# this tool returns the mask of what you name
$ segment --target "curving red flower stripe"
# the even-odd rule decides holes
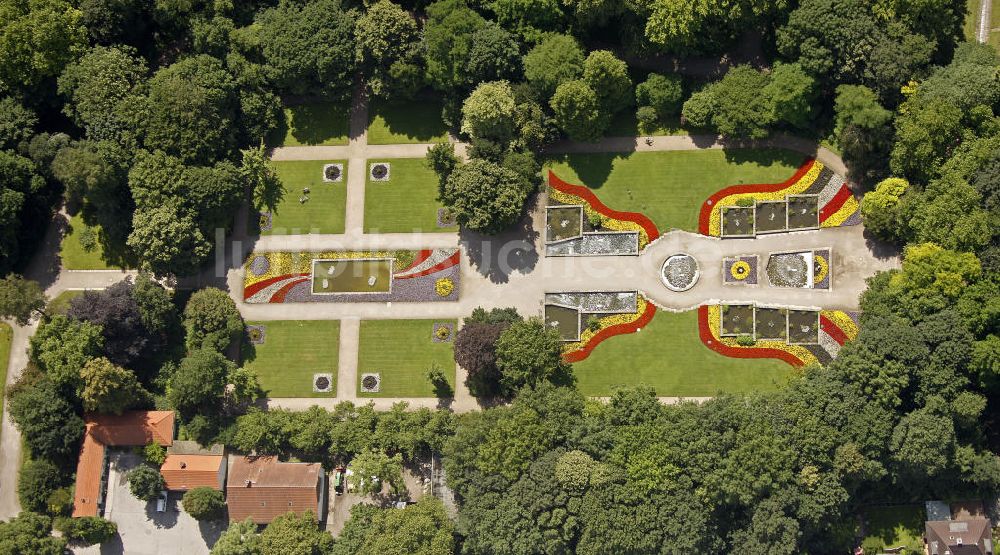
[[[304,277],[290,282],[282,287],[272,295],[268,302],[271,303],[283,303],[286,296],[292,288],[303,282],[307,282],[310,278]]]
[[[632,322],[610,326],[599,331],[584,345],[580,349],[564,354],[563,359],[567,362],[571,363],[578,362],[587,358],[596,346],[605,340],[613,336],[634,333],[646,325],[652,319],[656,312],[655,307],[652,303],[647,303],[645,311],[640,315],[638,319]]]
[[[703,305],[698,308],[698,317],[699,335],[703,344],[710,349],[727,357],[749,359],[772,358],[778,359],[796,367],[804,366],[804,362],[792,353],[778,349],[760,347],[744,348],[737,348],[726,345],[712,334],[708,319],[708,306]]]
[[[834,322],[821,314],[820,317],[820,322],[821,330],[826,333],[839,344],[843,345],[850,340],[849,336]]]
[[[710,216],[713,208],[717,206],[718,201],[729,195],[751,193],[769,193],[776,192],[789,187],[808,173],[815,163],[815,159],[809,157],[790,178],[781,183],[761,184],[747,184],[730,186],[720,190],[713,194],[703,203],[699,216],[699,234],[710,235]]]
[[[308,276],[311,274],[305,273],[294,273],[290,274],[286,274],[260,281],[244,288],[244,299],[248,299],[255,294],[273,284],[285,279],[296,277]]]
[[[397,275],[392,276],[395,279],[411,279],[424,276],[429,275],[454,266],[460,262],[460,251],[456,251],[453,255],[441,262],[431,267],[416,273],[401,276]]]
[[[424,249],[419,251],[415,257],[413,262],[405,268],[400,271],[400,273],[405,272],[417,266],[422,263],[430,257],[433,253],[433,249]]]
[[[834,197],[826,204],[821,209],[819,213],[819,218],[821,223],[826,221],[829,217],[838,212],[853,194],[849,187],[845,183]]]
[[[658,238],[660,234],[657,227],[648,217],[641,213],[616,211],[603,204],[595,194],[588,187],[570,184],[562,180],[549,169],[549,185],[562,192],[580,197],[598,212],[610,218],[637,223],[646,231],[650,243]]]

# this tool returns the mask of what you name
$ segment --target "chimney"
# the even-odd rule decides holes
[[[180,466],[181,469],[185,469],[186,467],[186,462],[184,462],[182,461],[179,466]]]
[[[245,482],[245,487],[251,487],[252,481],[248,479],[247,479],[243,482]]]

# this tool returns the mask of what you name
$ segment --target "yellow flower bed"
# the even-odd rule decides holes
[[[730,269],[730,273],[733,278],[739,280],[744,280],[750,276],[751,267],[749,263],[743,260],[739,260],[733,264]]]
[[[643,297],[637,296],[637,312],[633,313],[608,315],[603,317],[598,320],[600,327],[595,331],[590,330],[586,325],[581,332],[580,341],[564,343],[563,352],[567,353],[581,349],[598,333],[603,330],[610,327],[622,324],[629,324],[639,319],[646,310],[647,306],[647,302]]]
[[[244,265],[244,283],[245,287],[276,277],[289,274],[308,274],[312,272],[313,261],[318,259],[327,260],[343,260],[373,258],[395,258],[394,265],[394,271],[400,271],[413,261],[413,253],[409,251],[328,251],[324,252],[276,252],[252,253]],[[250,269],[251,262],[260,256],[266,258],[269,264],[268,270],[262,275],[255,275]]]
[[[438,296],[442,297],[446,297],[451,294],[454,290],[454,283],[452,279],[448,278],[439,278],[435,283],[435,291]]]
[[[814,283],[818,283],[823,281],[827,277],[829,270],[829,262],[822,256],[818,255],[814,255],[814,259],[815,263],[818,267],[814,276]]]
[[[762,201],[784,200],[787,195],[799,194],[807,190],[818,178],[824,166],[819,161],[815,161],[809,171],[794,183],[787,187],[774,192],[760,192],[740,193],[728,195],[718,200],[711,210],[709,220],[709,235],[714,236],[721,236],[721,230],[722,208],[735,205],[740,199],[748,199]]]
[[[841,207],[837,212],[833,214],[821,223],[821,227],[838,227],[859,209],[859,201],[852,195]]]
[[[823,310],[820,314],[830,320],[836,325],[852,340],[856,338],[860,330],[858,326],[850,316],[846,312],[838,310]]]
[[[549,198],[561,203],[571,205],[582,205],[586,216],[589,220],[596,217],[600,217],[603,227],[614,231],[633,232],[637,232],[639,237],[638,249],[641,251],[649,242],[648,234],[642,226],[635,222],[612,218],[595,210],[588,202],[581,197],[549,187]]]
[[[721,305],[709,305],[708,310],[708,323],[713,339],[729,347],[737,349],[748,349],[765,348],[782,350],[790,353],[799,359],[806,365],[819,362],[815,355],[803,346],[795,345],[791,345],[779,340],[759,340],[752,346],[747,347],[739,345],[736,337],[721,337],[720,332]]]

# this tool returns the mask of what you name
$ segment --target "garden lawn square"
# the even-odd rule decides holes
[[[371,115],[367,135],[368,144],[387,144],[443,142],[448,140],[448,129],[441,117],[443,104],[439,97],[432,95],[421,95],[416,100],[393,103],[379,100],[373,101],[370,110]]]
[[[546,209],[546,241],[551,242],[563,240],[578,237],[582,234],[583,227],[582,207],[578,206],[562,206],[560,207],[550,207]]]
[[[787,313],[785,309],[755,307],[755,338],[758,340],[785,340],[787,333]]]
[[[424,158],[417,159],[401,159],[381,160],[390,164],[391,171],[388,181],[375,181],[368,176],[365,191],[364,216],[364,228],[366,233],[387,233],[438,232],[457,231],[459,226],[437,227],[437,214],[442,205],[437,201],[438,187],[438,179],[434,171],[427,167]]]
[[[721,323],[720,334],[723,336],[729,336],[748,335],[753,333],[754,306],[750,305],[723,305],[721,312]]]
[[[755,228],[758,233],[784,230],[786,227],[786,211],[787,205],[785,201],[773,201],[771,202],[760,202],[756,204],[755,211]]]
[[[360,331],[357,382],[354,386],[360,397],[434,397],[434,388],[425,375],[435,364],[441,368],[453,389],[455,382],[455,366],[452,342],[435,342],[433,338],[434,324],[439,323],[455,323],[447,320],[363,320],[360,324]],[[376,373],[381,377],[380,391],[376,393],[362,393],[360,387],[361,374]]]
[[[318,160],[316,161],[278,161],[273,163],[284,190],[282,197],[273,211],[271,229],[261,231],[261,235],[274,235],[315,233],[332,234],[343,233],[345,228],[346,194],[346,163],[342,161]],[[341,181],[336,183],[323,182],[323,168],[326,164],[334,162],[344,163],[345,175]],[[299,202],[303,197],[309,197],[305,202]],[[302,189],[308,189],[310,193],[304,193]]]
[[[641,332],[613,337],[599,344],[585,360],[573,364],[572,368],[580,391],[589,396],[610,396],[616,386],[630,387],[640,384],[652,386],[660,396],[715,396],[722,392],[731,393],[773,390],[785,383],[794,373],[794,369],[784,362],[772,359],[738,359],[726,357],[712,351],[703,344],[699,338],[697,310],[680,313],[659,310]]]
[[[863,510],[863,517],[865,524],[865,536],[861,544],[866,553],[878,554],[892,548],[905,547],[904,555],[916,555],[924,553],[923,536],[925,525],[925,515],[924,508],[919,505],[902,505],[898,506],[870,507]]]
[[[819,227],[818,204],[818,197],[814,195],[808,195],[794,196],[790,195],[788,198],[788,225],[789,229],[799,229]]]
[[[349,122],[348,107],[347,102],[326,102],[320,101],[289,106],[284,109],[286,121],[284,126],[275,131],[271,142],[279,146],[324,145],[348,145]]]
[[[788,342],[791,344],[818,344],[819,340],[819,312],[815,311],[808,311],[790,310],[788,313]]]
[[[50,316],[60,314],[64,315],[69,311],[71,300],[84,294],[84,290],[68,290],[62,292],[57,296],[49,301],[46,311]]]
[[[104,252],[100,238],[101,230],[100,226],[88,226],[83,220],[82,216],[78,213],[70,218],[68,229],[61,243],[60,256],[62,267],[71,270],[102,270],[118,268],[124,268],[122,260],[108,260]],[[92,235],[93,243],[91,250],[87,250],[81,240],[87,234]]]
[[[723,207],[722,218],[723,222],[722,231],[722,236],[749,236],[754,234],[754,209],[750,207]]]
[[[338,368],[340,321],[303,321],[287,320],[281,321],[247,322],[247,324],[263,326],[265,330],[263,344],[252,345],[246,339],[243,350],[244,364],[256,372],[265,396],[270,398],[293,397],[335,397],[338,384],[334,384],[329,392],[322,393],[314,392],[312,380],[315,374],[331,374],[336,379]]]
[[[731,185],[782,182],[792,176],[806,158],[801,154],[785,150],[765,149],[709,149],[693,151],[574,154],[550,157],[547,166],[563,181],[591,188],[603,203],[614,210],[640,212],[650,218],[663,234],[672,229],[681,229],[697,233],[700,210],[706,199],[719,190]]]

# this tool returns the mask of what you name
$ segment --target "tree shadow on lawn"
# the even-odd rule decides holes
[[[723,150],[726,161],[733,164],[743,164],[752,163],[764,167],[769,167],[777,164],[788,165],[796,169],[804,163],[808,156],[800,152],[777,148],[759,148],[749,144],[734,141],[724,143]]]
[[[438,96],[425,93],[417,95],[413,100],[391,103],[384,101],[373,101],[370,108],[369,125],[373,122],[377,116],[381,116],[388,131],[395,135],[402,135],[417,141],[426,142],[439,138],[443,134],[448,132],[449,128],[442,119],[443,102]]]
[[[539,196],[536,195],[526,203],[526,209],[517,224],[497,235],[487,235],[465,229],[460,229],[460,243],[465,245],[467,253],[474,268],[493,283],[507,283],[514,271],[525,274],[533,270],[539,259],[539,254],[535,246],[540,233],[534,229],[532,215]]]
[[[629,158],[634,152],[623,152],[619,153],[581,154],[566,154],[550,156],[550,161],[564,163],[570,166],[580,179],[581,183],[572,183],[585,186],[591,189],[599,189],[604,186],[613,169],[615,160]],[[564,179],[568,176],[558,176]]]
[[[349,110],[346,100],[317,100],[289,106],[282,112],[278,126],[268,136],[267,145],[281,146],[289,135],[302,145],[318,145],[328,140],[347,135],[349,126]]]

